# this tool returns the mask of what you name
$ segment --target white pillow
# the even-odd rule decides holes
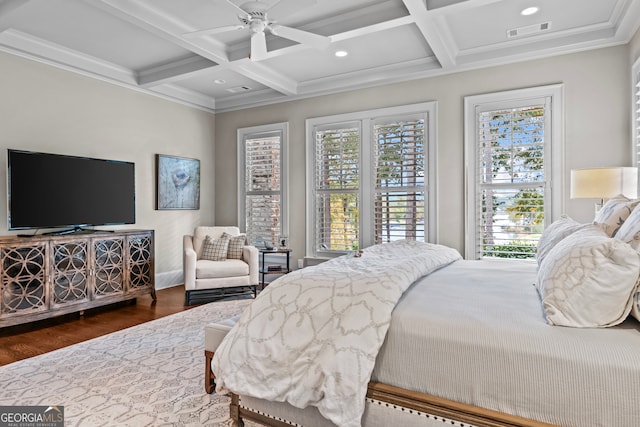
[[[616,233],[614,237],[623,241],[631,245],[634,249],[638,250],[640,247],[640,206],[637,206],[626,219],[620,227]]]
[[[631,309],[632,295],[640,274],[640,254],[627,244],[617,239],[611,238],[596,224],[578,230],[564,239],[551,249],[539,268],[537,286],[549,324],[576,327],[604,327],[619,324],[626,318]]]
[[[550,250],[558,243],[562,240],[580,229],[590,225],[591,224],[581,224],[566,215],[562,215],[559,219],[555,221],[548,227],[544,231],[540,238],[537,246],[536,257],[539,266]]]
[[[613,237],[634,209],[640,202],[640,200],[631,200],[623,195],[620,195],[608,200],[596,215],[593,222],[599,223],[607,233],[609,236]]]
[[[636,250],[640,250],[640,205],[634,208],[634,209],[617,232],[615,238],[619,239],[627,243]],[[631,313],[636,319],[640,320],[640,288],[637,289],[633,298],[632,309]]]

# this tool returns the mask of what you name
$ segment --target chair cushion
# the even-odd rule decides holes
[[[216,261],[222,261],[226,260],[230,241],[230,238],[223,236],[217,239],[210,236],[206,236],[202,249],[201,259],[205,260]]]
[[[196,264],[196,275],[197,279],[223,278],[226,277],[249,276],[249,265],[242,260],[228,259],[223,261],[198,260]]]

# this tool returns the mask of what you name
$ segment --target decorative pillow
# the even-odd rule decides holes
[[[539,267],[537,287],[541,297],[548,324],[578,327],[602,327],[611,326],[621,323],[631,311],[631,298],[640,274],[640,254],[627,244],[617,239],[611,238],[597,225],[593,224],[575,232],[564,239],[551,249]]]
[[[631,245],[634,249],[638,250],[640,247],[640,205],[635,207],[628,217],[620,227],[616,233],[614,237],[623,241]]]
[[[229,238],[229,242],[228,251],[226,257],[228,259],[242,259],[243,253],[243,247],[246,242],[246,234],[241,234],[233,236],[223,231],[222,238]]]
[[[215,239],[210,236],[206,236],[203,243],[201,259],[215,261],[222,261],[226,260],[230,239],[223,236],[217,239]]]
[[[618,231],[614,237],[627,243],[637,251],[640,251],[640,205],[637,205]],[[633,300],[631,314],[640,321],[640,286],[636,291]]]
[[[640,200],[631,200],[622,195],[619,195],[607,201],[602,208],[596,215],[593,222],[599,223],[607,233],[609,236],[613,237],[624,222],[637,205],[640,203]]]
[[[555,221],[548,227],[544,231],[540,238],[537,246],[536,257],[539,266],[548,253],[555,245],[568,236],[582,228],[589,226],[590,224],[581,224],[566,215],[562,215],[559,219]]]
[[[631,314],[639,321],[640,321],[640,286],[635,293],[633,297],[632,308]]]

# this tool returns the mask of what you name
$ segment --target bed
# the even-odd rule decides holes
[[[580,328],[551,326],[545,316],[538,289],[534,285],[538,279],[538,265],[530,261],[469,261],[457,259],[439,267],[411,283],[393,309],[386,334],[377,354],[368,384],[361,423],[366,426],[546,426],[637,426],[640,415],[637,399],[640,394],[640,322],[629,316],[617,326],[605,328]],[[249,419],[265,425],[314,427],[337,425],[323,416],[314,405],[303,408],[255,394],[238,393],[232,392],[231,414],[237,425]]]

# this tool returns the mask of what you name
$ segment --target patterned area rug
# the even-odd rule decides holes
[[[240,313],[252,300],[233,300],[211,303],[42,355],[0,367],[0,406],[27,405],[64,405],[65,426],[231,426],[229,415],[229,397],[204,392],[204,324],[228,318]]]

